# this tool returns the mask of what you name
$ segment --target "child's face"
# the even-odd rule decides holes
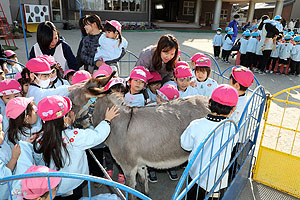
[[[105,31],[105,34],[107,38],[116,39],[118,35],[118,34],[117,30],[116,32],[110,31]]]
[[[8,59],[18,62],[17,56],[16,55],[13,57]],[[16,64],[16,63],[8,61],[6,62],[11,65],[12,65],[12,66]]]
[[[154,84],[149,84],[148,86],[151,91],[153,94],[157,94],[156,90],[160,89],[162,84],[159,82]]]
[[[23,95],[26,96],[27,93],[30,85],[29,83],[25,83],[25,85],[24,83],[22,87],[23,91]]]
[[[5,134],[2,129],[2,123],[0,123],[0,144],[2,144],[4,140]]]
[[[162,98],[162,97],[158,95],[157,94],[156,99],[157,104],[160,104],[168,102],[168,101]]]
[[[28,124],[32,125],[36,123],[37,119],[37,115],[36,110],[37,112],[36,107],[34,103],[34,108],[32,108],[32,110],[31,115],[28,115],[26,116]]]
[[[129,81],[130,87],[130,93],[133,94],[139,93],[141,90],[145,88],[146,84],[146,83],[141,80],[136,79],[132,79]]]
[[[185,91],[188,87],[190,84],[190,82],[191,78],[175,78],[175,82],[177,83],[178,89],[180,91]]]
[[[21,97],[21,93],[19,93],[15,94],[5,95],[1,97],[3,101],[5,104],[5,105],[12,99],[17,97]]]
[[[205,70],[196,70],[195,73],[195,75],[198,81],[200,82],[204,82],[207,78],[207,71]]]

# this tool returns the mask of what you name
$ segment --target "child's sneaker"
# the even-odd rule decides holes
[[[266,69],[265,73],[269,73],[271,71],[267,70]]]
[[[299,75],[295,75],[298,77],[300,77],[300,74],[297,74]]]
[[[151,183],[155,183],[158,182],[157,176],[155,171],[150,171],[149,173],[149,177],[148,178]]]
[[[231,64],[231,62],[230,61],[226,61],[226,64]]]
[[[258,68],[254,68],[254,72],[257,72],[255,73],[259,72],[259,69]]]
[[[272,72],[274,71],[270,70],[270,74],[274,73]]]
[[[178,176],[175,170],[171,169],[169,169],[167,170],[170,180],[174,181],[178,180]]]
[[[119,174],[118,181],[116,182],[123,184],[124,186],[125,182],[125,178],[124,174]]]

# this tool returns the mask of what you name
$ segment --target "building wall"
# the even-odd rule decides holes
[[[300,11],[299,13],[300,9],[300,1],[298,0],[296,0],[293,6],[291,14],[291,19],[300,18]]]
[[[274,9],[257,9],[259,10],[255,10],[254,17],[254,18],[259,19],[264,15],[269,15],[270,19],[271,18],[273,17]],[[284,5],[283,10],[281,15],[284,19],[288,20],[290,19],[293,6],[293,4],[285,6]]]
[[[197,1],[198,0],[190,0],[188,1],[193,1],[194,3],[194,15],[186,16],[188,15],[183,15],[184,3],[185,0],[179,0],[178,13],[177,18],[178,20],[176,21],[181,21],[194,22],[195,16],[195,12]]]
[[[10,6],[10,1],[6,0],[0,0],[0,2],[4,11],[4,13],[7,19],[8,23],[8,24],[12,24],[13,21],[11,16],[11,12],[9,8]]]

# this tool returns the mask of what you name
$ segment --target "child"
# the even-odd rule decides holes
[[[103,76],[107,76],[111,74],[112,74],[113,70],[112,70],[111,66],[107,65],[106,63],[102,63],[102,64],[96,72],[94,72],[93,77],[94,78],[100,77]]]
[[[224,84],[217,87],[213,92],[209,102],[209,108],[212,114],[208,114],[206,118],[198,119],[191,122],[181,136],[181,147],[187,151],[192,151],[189,157],[189,161],[193,157],[199,145],[201,145],[205,140],[210,132],[216,128],[224,120],[232,114],[238,101],[238,93],[232,86]],[[204,168],[200,169],[200,166],[206,166],[206,164],[210,162],[210,158],[215,156],[210,154],[213,152],[217,152],[220,148],[235,132],[233,126],[227,126],[223,130],[215,132],[214,141],[208,140],[204,146],[203,153],[199,154],[189,172],[189,182],[197,176]],[[227,148],[226,150],[224,159],[225,163],[221,165],[217,165],[218,167],[203,174],[201,178],[196,183],[187,194],[187,199],[196,199],[198,193],[198,199],[204,199],[207,192],[213,187],[214,181],[219,179],[221,174],[222,170],[226,168],[229,163],[231,154],[231,148]],[[217,191],[227,188],[228,174],[227,172],[222,179],[220,185],[216,189]],[[230,143],[228,147],[232,147]],[[197,190],[199,184],[199,190]]]
[[[219,60],[220,50],[223,44],[223,36],[221,35],[222,29],[220,28],[218,28],[216,33],[218,33],[214,36],[213,43],[214,52],[214,56],[217,60],[218,58]]]
[[[245,66],[246,66],[247,58],[246,56],[247,50],[248,41],[251,35],[249,31],[245,31],[242,35],[242,38],[240,40],[240,48],[239,50],[241,54],[240,57],[240,65]]]
[[[26,199],[46,200],[50,199],[48,180],[47,178],[40,177],[42,178],[34,178],[22,179],[21,182],[22,192],[22,196]],[[27,169],[24,173],[41,173],[58,172],[45,166],[39,166],[33,165]],[[56,192],[58,188],[59,183],[61,182],[61,178],[59,177],[50,177],[50,185],[52,197],[53,200],[56,195]]]
[[[73,85],[79,83],[83,83],[87,81],[92,78],[91,74],[87,71],[83,70],[80,70],[75,73],[74,74],[72,78],[72,83]]]
[[[70,70],[66,70],[63,75],[63,78],[69,82],[69,85],[72,85],[72,78],[74,74],[76,71],[72,69],[68,69]]]
[[[222,61],[228,64],[231,63],[228,60],[228,59],[230,55],[233,44],[232,37],[234,33],[233,31],[228,31],[227,34],[224,39],[222,53],[223,57],[222,55]]]
[[[277,72],[279,74],[286,74],[287,76],[288,72],[289,68],[288,69],[289,63],[289,58],[291,57],[291,53],[293,46],[293,45],[290,41],[292,37],[289,35],[287,35],[284,37],[285,43],[280,46],[279,55],[279,62],[280,72],[278,69]]]
[[[246,56],[247,59],[246,64],[247,62],[246,66],[250,69],[252,68],[252,64],[254,67],[255,63],[255,57],[256,47],[258,42],[257,38],[259,35],[259,33],[258,32],[254,32],[253,31],[252,36],[249,40],[247,45]]]
[[[259,41],[257,44],[256,48],[256,52],[255,67],[254,72],[260,72],[258,73],[263,75],[265,74],[264,69],[261,68],[265,67],[263,65],[263,55],[262,48],[260,42],[261,37],[259,37],[261,36],[257,37]]]
[[[27,71],[23,69],[23,70],[21,73],[19,72],[16,74],[15,79],[16,80],[19,82],[22,88],[22,96],[25,97],[26,97],[30,84],[30,79],[28,75],[26,75],[26,73],[27,72],[22,72],[25,71]],[[25,73],[24,77],[26,78],[24,78],[22,77],[22,73],[24,73]]]
[[[99,41],[99,45],[100,45],[97,49],[94,60],[96,63],[96,67],[100,67],[103,61],[104,62],[112,66],[113,70],[117,72],[117,76],[120,72],[120,70],[118,67],[117,61],[119,61],[125,54],[128,43],[126,39],[121,35],[121,29],[122,25],[117,21],[116,20],[112,20],[110,21],[106,21],[106,25],[105,23],[104,28],[105,33],[100,36]]]
[[[179,92],[179,96],[180,98],[185,97],[196,95],[197,95],[197,90],[193,87],[190,86],[191,78],[193,77],[192,72],[189,66],[181,65],[177,67],[174,69],[175,78],[174,80],[177,86],[177,88]]]
[[[291,65],[290,63],[291,72],[289,72],[293,75],[300,77],[300,36],[296,36],[296,38],[295,36],[293,40],[295,43],[295,45],[292,50],[291,55]]]
[[[195,69],[196,63],[199,59],[205,57],[203,58],[207,58],[207,56],[205,54],[201,53],[197,53],[193,55],[191,59],[191,65],[192,69]],[[187,66],[188,66],[188,63],[184,64]]]
[[[209,76],[211,72],[211,63],[210,59],[206,58],[202,57],[204,58],[200,58],[196,63],[195,69],[196,85],[195,89],[197,90],[197,94],[200,95],[210,97],[212,93],[212,92],[218,85],[216,81],[210,78],[209,77]]]
[[[131,106],[137,106],[141,107],[145,106],[148,102],[148,96],[144,93],[146,93],[145,88],[147,84],[147,75],[145,71],[141,69],[137,68],[135,68],[131,71],[130,76],[130,77],[128,81],[129,87],[130,85],[129,92],[125,94],[125,102]]]
[[[270,57],[270,59],[268,60],[266,73],[270,72],[272,74],[274,72],[279,56],[279,51],[281,47],[282,36],[280,34],[278,37],[277,35],[276,41],[272,50]],[[271,63],[272,61],[272,65],[271,70],[268,70]]]
[[[104,120],[93,129],[90,128],[86,129],[69,129],[68,127],[73,124],[76,115],[71,111],[72,103],[69,98],[56,95],[42,99],[39,103],[37,114],[43,121],[43,133],[41,137],[33,142],[34,151],[41,154],[45,163],[45,165],[52,169],[55,169],[61,172],[77,173],[82,174],[88,174],[88,165],[85,150],[101,143],[109,136],[111,120],[118,116],[118,110],[116,106],[113,106],[109,109],[107,109]],[[66,194],[73,191],[73,195],[68,197],[71,199],[77,199],[82,196],[82,192],[81,188],[75,189],[82,184],[82,180],[71,180],[63,179],[58,189],[58,194]]]
[[[159,73],[155,72],[149,72],[152,74],[153,78],[148,80],[147,90],[146,88],[150,101],[153,102],[151,103],[156,102],[157,90],[161,88],[162,84],[162,79]]]
[[[18,64],[14,62],[8,61],[7,60],[7,64],[6,67],[8,71],[8,73],[15,73],[20,72],[22,71],[22,67]],[[5,53],[7,59],[8,59],[18,62],[17,56],[15,52],[11,50],[7,50],[3,53]],[[13,74],[6,78],[14,78],[15,74]]]
[[[247,89],[251,86],[254,80],[254,77],[252,72],[248,69],[244,67],[233,67],[232,70],[229,81],[229,85],[233,86],[237,91],[239,95],[238,102],[235,110],[231,116],[230,118],[238,125],[240,120],[240,118],[244,110],[245,106],[247,102],[247,97],[245,93]]]
[[[7,132],[8,136],[8,140],[14,145],[19,143],[19,141],[23,141],[32,142],[35,137],[35,133],[41,130],[41,126],[35,126],[33,129],[33,125],[37,122],[37,115],[36,113],[37,109],[33,101],[33,97],[29,98],[21,97],[17,97],[8,102],[6,106],[6,116],[11,119],[9,119],[9,127]]]

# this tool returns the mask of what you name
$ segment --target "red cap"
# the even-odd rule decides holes
[[[193,55],[191,59],[191,60],[195,62],[200,58],[204,57],[207,58],[207,56],[205,54],[201,53],[197,53]]]
[[[179,92],[175,85],[167,84],[169,85],[165,85],[158,90],[157,89],[157,94],[165,100],[169,101],[172,100],[177,99],[179,96]]]
[[[175,68],[175,77],[178,78],[186,78],[191,77],[193,76],[190,67],[183,65],[181,65]]]
[[[25,66],[26,66],[26,67],[29,71],[33,73],[45,74],[49,74],[53,71],[52,70],[49,63],[44,59],[42,59],[38,57],[37,58],[33,58],[28,61]]]
[[[20,93],[22,90],[22,88],[20,84],[17,80],[13,79],[6,79],[0,82],[0,96],[2,96],[14,94]]]
[[[179,61],[176,63],[176,67],[175,68],[181,65],[188,66],[189,68],[189,64],[187,62],[183,61]]]
[[[71,110],[72,106],[71,100],[69,98],[60,96],[58,95],[53,95],[55,96],[50,96],[46,97],[39,102],[37,107],[38,107],[37,113],[40,118],[44,121],[47,121],[56,119],[60,118],[64,116]]]
[[[145,71],[141,69],[135,68],[131,71],[130,75],[130,79],[134,79],[141,80],[146,83],[147,83],[147,76]]]
[[[73,76],[72,79],[72,84],[75,84],[87,81],[92,78],[90,73],[88,71],[82,70],[77,71]]]
[[[212,100],[223,105],[230,106],[236,106],[238,101],[238,97],[239,97],[237,90],[233,87],[227,84],[222,84],[213,90],[211,97]]]
[[[210,59],[209,59],[206,57],[202,57],[198,59],[197,59],[195,63],[197,64],[194,66],[207,67],[211,68],[211,63]]]
[[[112,78],[106,85],[104,88],[105,91],[109,90],[111,87],[117,84],[122,84],[125,88],[126,84],[126,83],[124,79],[120,78]]]
[[[248,68],[241,66],[237,67],[233,67],[232,70],[232,75],[235,80],[241,85],[245,87],[250,87],[254,81],[254,76],[252,72]]]
[[[158,81],[162,81],[161,75],[157,72],[150,72],[153,77],[153,78],[148,81],[149,83]]]
[[[34,97],[27,98],[23,97],[18,97],[14,98],[8,102],[5,108],[6,114],[7,117],[10,118],[15,119],[21,115],[26,109],[29,103],[31,103],[33,101]]]

